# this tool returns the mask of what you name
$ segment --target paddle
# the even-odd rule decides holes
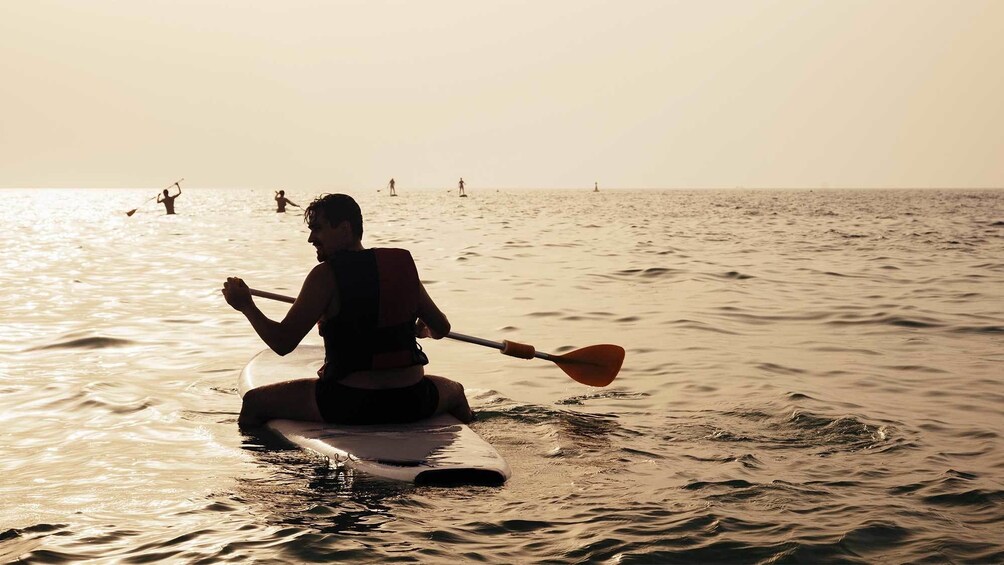
[[[136,211],[141,207],[152,200],[156,199],[158,195],[156,195],[146,200],[138,207],[128,211],[126,214],[130,217],[135,214]],[[185,178],[182,178],[167,187],[168,189],[172,186],[178,185]]]
[[[460,341],[497,349],[505,355],[526,359],[539,358],[553,362],[575,381],[591,386],[602,387],[611,383],[619,372],[625,356],[625,350],[620,346],[609,344],[594,345],[579,349],[560,355],[555,355],[536,351],[532,345],[524,344],[505,340],[500,343],[451,331],[446,337]],[[289,303],[293,303],[295,299],[288,296],[255,289],[248,289],[253,296]]]

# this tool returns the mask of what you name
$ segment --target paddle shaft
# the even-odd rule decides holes
[[[557,361],[554,356],[546,353],[536,351],[530,346],[509,342],[502,343],[454,332],[449,332],[446,337],[456,340],[492,348],[496,349],[508,355],[525,358],[531,358],[527,355],[532,351],[532,357],[538,358],[554,362]],[[293,303],[296,299],[285,295],[254,289],[249,289],[251,295],[287,303]],[[523,349],[518,350],[521,354],[513,355],[513,350],[521,346],[524,348],[529,348],[529,350]]]
[[[497,349],[505,354],[509,355],[508,350],[512,349],[513,342],[507,342],[501,343],[473,336],[462,334],[455,332],[449,332],[446,337],[456,340]],[[541,352],[534,350],[533,357],[555,362],[555,357],[547,353]],[[524,357],[520,355],[515,355],[518,357]],[[514,344],[518,346],[523,344]]]
[[[249,288],[250,294],[254,296],[292,304],[295,300],[293,297],[265,291],[254,289]]]

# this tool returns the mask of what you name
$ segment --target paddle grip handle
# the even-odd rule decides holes
[[[501,353],[511,356],[524,359],[531,359],[535,357],[535,349],[532,345],[509,341],[510,340],[502,340],[503,348],[501,349]]]

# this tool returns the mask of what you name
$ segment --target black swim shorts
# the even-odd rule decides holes
[[[430,379],[423,377],[420,381],[407,387],[387,389],[364,389],[345,386],[332,379],[318,379],[316,386],[316,397],[319,410],[323,418],[329,423],[358,425],[407,423],[430,417],[435,411],[439,401],[438,389]]]

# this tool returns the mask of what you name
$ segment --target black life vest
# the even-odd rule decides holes
[[[343,251],[335,253],[328,261],[333,271],[338,289],[340,307],[337,316],[323,321],[319,328],[325,344],[325,365],[321,378],[341,379],[355,371],[375,369],[391,369],[427,364],[428,360],[417,342],[415,332],[420,286],[417,269],[409,251],[402,249],[378,248],[359,251]]]

